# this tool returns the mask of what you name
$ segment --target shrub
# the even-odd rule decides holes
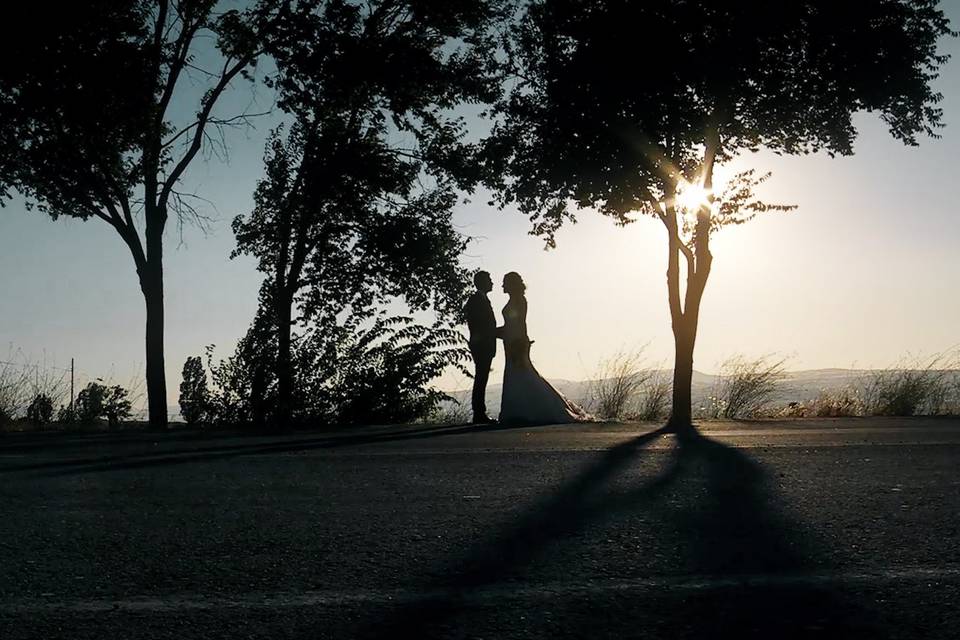
[[[91,424],[102,418],[107,418],[110,429],[118,426],[121,420],[126,419],[131,413],[131,403],[127,398],[128,394],[127,390],[117,385],[113,386],[108,386],[91,381],[77,396],[75,410],[77,420],[84,424]]]
[[[734,356],[723,363],[711,397],[710,416],[716,418],[732,419],[754,417],[760,414],[773,398],[784,376],[785,359],[774,360],[769,357],[762,357],[751,361],[741,356]]]
[[[211,399],[207,381],[207,375],[200,357],[199,356],[188,357],[183,367],[179,401],[182,416],[187,424],[193,425],[205,422],[209,419],[211,410]]]
[[[462,335],[457,331],[440,325],[426,326],[417,324],[407,317],[380,317],[367,329],[348,334],[337,348],[338,355],[320,378],[314,377],[308,414],[345,424],[402,423],[427,418],[449,396],[428,386],[430,382],[440,376],[448,366],[455,366],[467,373],[462,364],[469,358]],[[304,352],[309,355],[324,353],[306,342]],[[316,366],[313,371],[320,373],[323,368]]]
[[[462,364],[470,357],[459,331],[441,325],[423,326],[406,317],[386,317],[382,315],[364,323],[362,317],[347,317],[335,325],[311,329],[293,337],[292,347],[294,372],[296,383],[293,396],[293,418],[297,423],[357,424],[409,422],[428,418],[448,396],[428,385],[451,365],[469,375]],[[276,394],[276,377],[274,335],[266,324],[260,325],[256,320],[232,356],[214,365],[210,346],[207,355],[213,383],[211,398],[212,413],[218,423],[243,424],[258,422],[258,411],[268,422]]]
[[[38,426],[50,423],[53,417],[53,400],[45,394],[42,393],[35,396],[27,410],[27,418],[33,425]]]

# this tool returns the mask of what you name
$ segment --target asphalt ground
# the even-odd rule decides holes
[[[679,438],[643,424],[568,425],[518,429],[460,426],[375,427],[270,437],[198,432],[0,435],[0,638],[728,638],[960,638],[960,419],[858,419],[700,424],[699,435]]]

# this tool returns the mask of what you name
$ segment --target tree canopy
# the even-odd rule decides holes
[[[504,118],[492,137],[493,179],[505,202],[515,202],[536,220],[536,231],[548,237],[571,215],[568,201],[623,219],[635,212],[656,214],[664,178],[695,180],[703,164],[705,133],[713,126],[722,139],[718,160],[761,148],[791,154],[824,150],[832,154],[851,154],[856,133],[852,118],[860,111],[878,112],[895,138],[914,145],[920,135],[935,135],[941,125],[940,95],[930,86],[945,58],[937,53],[937,40],[951,31],[935,0],[880,0],[856,3],[809,0],[770,3],[759,0],[694,2],[674,0],[537,0],[530,2],[515,33],[511,51],[515,64],[515,87],[498,108]]]

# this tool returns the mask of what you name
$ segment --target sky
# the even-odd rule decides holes
[[[923,357],[960,346],[960,39],[951,39],[940,50],[953,55],[935,86],[944,94],[942,138],[907,147],[892,139],[876,116],[857,115],[859,136],[853,157],[749,155],[735,163],[774,174],[760,193],[766,200],[798,205],[791,213],[766,213],[748,224],[722,230],[712,238],[713,268],[703,300],[694,368],[715,373],[729,357],[787,356],[789,369],[884,367],[907,357]],[[648,364],[671,366],[673,347],[666,297],[666,236],[661,222],[646,218],[624,228],[591,211],[580,212],[577,223],[558,232],[556,249],[545,251],[543,240],[529,235],[530,222],[516,211],[487,206],[488,194],[478,193],[456,208],[455,219],[460,230],[474,238],[463,259],[466,266],[489,270],[497,283],[505,272],[518,271],[526,281],[534,364],[547,378],[586,379],[595,374],[599,363],[619,351],[642,349]],[[112,228],[99,220],[52,219],[16,200],[0,211],[0,360],[68,367],[75,358],[78,386],[98,377],[131,386],[142,396],[144,305],[129,251]],[[166,236],[166,344],[169,405],[176,406],[182,362],[214,343],[220,356],[228,356],[254,316],[260,277],[249,258],[228,259],[235,244],[229,221],[251,209],[254,185],[261,174],[263,142],[276,117],[263,117],[254,128],[228,133],[230,153],[226,162],[214,157],[194,164],[185,184],[212,202],[205,210],[213,219],[207,231],[170,224]],[[239,88],[224,106],[227,110],[251,102],[250,88]],[[960,0],[942,3],[956,30],[960,25]],[[453,373],[439,382],[446,389],[465,388],[469,381]],[[507,297],[496,287],[490,298],[498,314]],[[270,95],[256,94],[254,104],[270,106]],[[493,383],[503,371],[494,363]]]

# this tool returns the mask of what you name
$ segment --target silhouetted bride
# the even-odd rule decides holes
[[[511,272],[503,277],[503,291],[509,295],[509,301],[503,309],[504,325],[498,329],[498,335],[504,342],[505,361],[500,418],[500,423],[544,424],[583,421],[590,418],[581,408],[568,400],[542,377],[533,366],[530,357],[530,341],[527,334],[527,302],[525,296],[526,287],[519,273]]]

